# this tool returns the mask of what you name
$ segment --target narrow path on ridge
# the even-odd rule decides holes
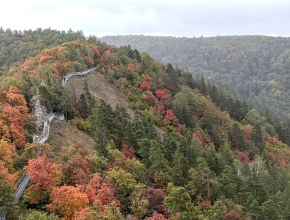
[[[44,123],[43,134],[39,136],[34,136],[34,142],[37,142],[41,144],[47,141],[49,137],[50,129],[50,124],[53,119],[64,120],[64,114],[57,115],[56,113],[51,112],[50,114],[46,116],[43,122]],[[24,171],[24,172],[17,182],[15,186],[16,190],[15,202],[17,203],[21,197],[24,191],[29,183],[31,178],[30,175],[26,175],[27,171]],[[92,68],[79,72],[73,72],[68,74],[64,77],[62,81],[62,85],[65,86],[67,82],[71,77],[76,76],[80,76],[85,75],[92,71],[96,70],[97,67],[92,67]],[[5,220],[6,218],[6,214],[7,210],[5,208],[0,215],[0,220]],[[47,121],[49,118],[49,122]]]

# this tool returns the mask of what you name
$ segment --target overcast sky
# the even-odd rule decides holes
[[[189,0],[147,0],[143,1],[133,0],[11,0],[9,1],[1,1],[0,6],[0,26],[14,30],[24,30],[49,27],[60,30],[83,30],[86,36],[95,34],[96,36],[109,35],[143,34],[146,35],[161,35],[184,36],[190,37],[194,36],[241,35],[257,35],[290,36],[290,0]]]

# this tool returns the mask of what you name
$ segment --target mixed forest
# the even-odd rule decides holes
[[[289,73],[290,65],[290,39],[286,37],[248,36],[227,36],[188,38],[184,37],[180,38],[172,37],[160,37],[137,35],[128,35],[126,36],[107,36],[99,39],[107,43],[118,46],[131,44],[132,48],[147,52],[161,63],[171,63],[178,66],[180,69],[185,70],[195,75],[204,76],[208,81],[217,82],[229,85],[235,89],[241,95],[248,98],[253,106],[260,109],[268,108],[272,113],[278,115],[285,114],[290,115],[289,96],[290,77]]]
[[[100,42],[94,37],[85,38],[82,32],[61,32],[50,29],[20,32],[0,29],[0,62],[1,67],[0,88],[0,208],[8,207],[7,219],[67,219],[80,220],[101,219],[135,219],[158,220],[175,219],[179,220],[192,219],[224,220],[247,219],[290,219],[290,167],[289,128],[281,123],[278,116],[273,117],[270,111],[266,111],[261,114],[248,102],[239,100],[222,86],[209,82],[203,77],[193,77],[191,73],[183,71],[169,64],[163,64],[154,59],[146,52],[141,52],[128,46],[115,47]],[[64,113],[67,121],[94,138],[95,144],[92,153],[80,140],[72,145],[59,147],[46,144],[33,143],[33,135],[38,133],[35,129],[35,119],[30,100],[38,94],[41,96],[42,102],[47,108],[47,112]],[[129,108],[135,111],[134,116],[128,114],[126,106],[118,105],[114,108],[103,100],[96,100],[90,91],[85,76],[82,95],[76,99],[70,96],[67,87],[62,87],[62,78],[68,73],[83,70],[97,65],[97,72],[105,76],[115,89],[122,93],[126,100]],[[18,204],[13,203],[15,184],[25,170],[31,177],[31,181]],[[162,130],[163,136],[158,138],[156,127]]]

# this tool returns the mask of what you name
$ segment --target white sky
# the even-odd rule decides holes
[[[241,35],[257,35],[290,36],[290,31],[289,27],[290,19],[290,0],[189,0],[148,0],[144,1],[132,0],[9,0],[0,0],[0,26],[14,30],[23,30],[52,27],[52,29],[65,30],[72,28],[74,31],[82,29],[86,36],[93,34],[97,36],[108,35],[142,34],[147,35],[157,35],[186,36],[190,37],[194,36]]]

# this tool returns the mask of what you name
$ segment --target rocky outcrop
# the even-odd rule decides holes
[[[43,122],[47,114],[47,109],[43,104],[42,106],[41,100],[41,96],[39,95],[37,95],[31,98],[30,104],[32,111],[32,112],[35,116],[36,117],[36,121],[35,126],[36,124],[36,129],[37,133],[42,133],[44,124]]]

